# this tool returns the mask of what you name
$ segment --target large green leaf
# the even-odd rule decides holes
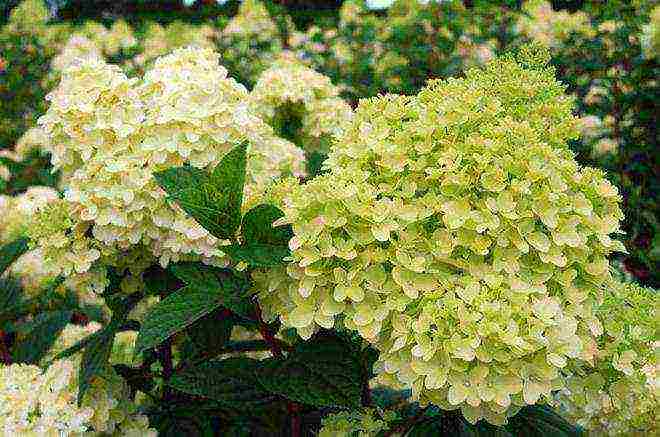
[[[268,267],[280,264],[285,257],[289,256],[288,242],[293,235],[291,225],[273,227],[273,222],[284,216],[283,212],[273,205],[263,204],[250,209],[243,218],[241,228],[243,243],[239,245],[223,246],[222,250],[235,260],[244,262],[252,267]]]
[[[30,325],[26,336],[19,341],[13,348],[13,358],[15,362],[35,364],[39,362],[52,346],[61,332],[70,321],[72,316],[72,311],[65,310],[63,311],[55,311],[39,314],[36,318]]]
[[[199,288],[194,286],[187,286],[180,289],[155,305],[145,317],[140,330],[135,349],[136,355],[148,349],[155,347],[174,334],[186,328],[205,315],[211,312],[222,304],[217,292],[210,292],[206,289]]]
[[[227,407],[240,409],[272,401],[276,398],[270,394],[260,385],[256,373],[261,369],[261,362],[244,357],[234,357],[223,360],[207,362],[173,375],[168,383],[171,387],[188,394],[201,396],[215,400]]]
[[[0,247],[0,276],[5,272],[14,261],[29,250],[27,238],[19,238],[11,242]]]
[[[563,437],[576,436],[582,436],[586,434],[580,429],[570,424],[557,413],[549,407],[544,405],[525,406],[517,415],[509,419],[506,429],[514,435],[523,435],[533,437],[541,437],[549,435]]]
[[[250,303],[248,299],[249,282],[246,278],[239,276],[230,270],[207,266],[200,263],[181,263],[171,266],[172,273],[187,285],[171,294],[151,308],[142,324],[134,353],[138,354],[147,349],[153,348],[172,335],[185,329],[222,305],[240,314],[249,312]]]
[[[226,154],[213,172],[212,179],[215,187],[219,187],[219,192],[216,193],[216,199],[220,202],[218,206],[221,210],[228,221],[226,225],[227,238],[231,238],[237,230],[241,221],[241,210],[245,181],[247,158],[247,143],[246,141]]]
[[[318,407],[331,407],[335,406],[353,408],[359,407],[361,402],[361,388],[362,372],[360,358],[354,355],[354,349],[341,338],[329,333],[321,333],[316,335],[312,340],[299,344],[297,348],[285,358],[267,360],[262,363],[264,367],[258,374],[260,383],[269,391],[294,401]]]
[[[209,293],[216,294],[221,301],[221,305],[244,317],[250,317],[253,306],[249,300],[250,292],[250,280],[245,276],[228,269],[205,265],[200,263],[178,263],[170,267],[174,275],[186,284],[196,288],[205,290]]]
[[[188,166],[172,168],[153,174],[158,183],[168,194],[170,199],[174,201],[213,235],[222,239],[232,239],[240,224],[241,210],[245,177],[247,143],[243,143],[226,154],[211,174],[203,170]]]
[[[246,213],[242,220],[241,231],[245,244],[260,244],[279,245],[287,246],[289,241],[293,236],[293,232],[290,225],[273,227],[274,222],[284,216],[284,213],[278,208],[273,205],[267,204],[262,204],[253,208]]]
[[[100,377],[108,370],[108,363],[114,339],[114,330],[104,330],[103,333],[91,339],[84,349],[80,366],[79,381],[78,404],[82,403],[84,396],[93,383],[94,378]]]

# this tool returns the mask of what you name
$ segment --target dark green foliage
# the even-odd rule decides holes
[[[4,274],[11,264],[22,255],[28,251],[28,242],[27,238],[20,238],[11,242],[0,247],[0,275]]]
[[[189,394],[197,395],[212,399],[228,407],[237,409],[250,408],[257,404],[261,404],[274,401],[274,396],[262,387],[257,376],[263,367],[261,361],[240,357],[217,361],[210,361],[176,374],[168,383],[172,387]]]
[[[229,308],[241,314],[247,314],[249,304],[244,301],[247,297],[248,282],[228,270],[189,263],[184,263],[172,266],[173,274],[187,284],[152,307],[142,323],[136,347],[136,354],[157,346],[172,335],[185,329],[198,320],[222,306]]]
[[[551,436],[556,437],[578,437],[586,435],[583,431],[569,424],[547,406],[526,406],[519,413],[510,419],[507,425],[499,427],[480,420],[475,426],[466,421],[458,411],[446,411],[434,409],[429,410],[414,422],[414,424],[405,435],[409,437],[424,437],[434,435],[448,435],[460,437],[516,437],[520,436],[539,437]],[[419,411],[407,413],[412,417],[419,415]]]
[[[22,336],[23,338],[14,345],[13,350],[13,361],[21,363],[37,364],[50,349],[64,328],[71,320],[73,312],[69,310],[60,310],[49,312],[41,313],[31,322],[22,328],[26,331]]]
[[[318,407],[328,407],[337,406],[358,408],[361,403],[361,395],[362,373],[360,359],[354,355],[352,347],[339,337],[333,334],[318,334],[309,341],[302,343],[284,359],[273,359],[264,363],[264,368],[259,373],[259,381],[267,390],[294,401]]]

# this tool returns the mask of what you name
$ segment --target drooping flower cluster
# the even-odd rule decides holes
[[[608,286],[603,304],[599,306],[597,314],[603,325],[603,335],[599,337],[597,359],[593,366],[583,366],[575,371],[575,375],[569,376],[564,387],[556,396],[556,402],[560,412],[570,421],[602,435],[651,435],[657,432],[657,412],[660,401],[660,343],[657,338],[660,328],[660,302],[657,291],[640,287],[633,284],[623,284],[612,281]]]
[[[3,435],[82,435],[86,433],[104,433],[111,436],[125,436],[127,431],[138,429],[143,431],[143,436],[156,436],[156,431],[148,427],[148,421],[146,417],[137,413],[135,406],[126,398],[128,389],[122,379],[116,377],[100,378],[93,381],[92,385],[81,406],[77,406],[77,364],[75,360],[61,360],[55,362],[44,371],[37,366],[22,364],[4,365],[0,366],[0,429]]]
[[[379,433],[388,429],[388,423],[394,419],[393,412],[383,413],[371,408],[358,411],[340,412],[329,415],[323,419],[322,426],[317,437],[376,437]]]
[[[590,362],[596,357],[596,339],[603,329],[594,311],[610,269],[606,255],[624,247],[611,237],[620,229],[619,193],[599,170],[579,167],[566,143],[576,136],[577,121],[571,114],[572,102],[547,66],[544,51],[528,49],[517,60],[505,59],[491,62],[483,69],[469,70],[466,78],[432,82],[416,96],[387,96],[361,101],[354,118],[325,163],[330,172],[286,193],[281,204],[296,236],[290,242],[293,260],[286,268],[254,274],[264,310],[307,339],[318,327],[331,328],[337,323],[354,330],[381,350],[376,370],[412,388],[414,397],[447,409],[460,408],[467,419],[473,422],[481,418],[500,424],[523,405],[539,403],[563,384],[562,372],[571,362]]]
[[[521,14],[516,26],[519,33],[535,41],[555,49],[565,43],[572,34],[578,34],[587,37],[593,37],[597,34],[595,30],[591,25],[588,15],[582,12],[571,13],[566,11],[554,11],[550,2],[543,0],[528,0],[523,6],[523,14]]]
[[[328,77],[309,68],[294,60],[282,58],[266,71],[260,75],[254,88],[250,94],[251,104],[255,112],[277,128],[286,129],[288,124],[292,123],[291,117],[299,117],[301,123],[299,137],[299,145],[306,151],[318,150],[327,153],[333,137],[340,135],[344,127],[352,117],[352,111],[349,105],[339,97],[339,88],[333,85]]]

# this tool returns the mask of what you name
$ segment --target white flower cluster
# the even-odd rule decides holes
[[[217,32],[213,27],[206,25],[195,25],[179,22],[174,22],[165,26],[156,23],[151,23],[147,26],[144,37],[142,42],[143,50],[133,58],[132,62],[137,66],[142,68],[158,57],[165,55],[176,49],[188,46],[196,46],[206,48],[213,48]]]
[[[517,22],[516,27],[519,34],[530,38],[551,48],[559,48],[567,41],[572,34],[577,34],[589,38],[596,36],[596,31],[592,26],[588,15],[583,12],[578,12],[572,13],[565,11],[554,11],[550,2],[543,0],[529,0],[524,3],[523,8],[523,12]]]
[[[60,53],[55,56],[51,63],[51,75],[59,75],[69,67],[88,58],[95,59],[103,59],[103,55],[101,50],[96,43],[87,37],[81,34],[74,34],[69,39]]]
[[[556,403],[559,410],[567,419],[584,427],[599,435],[652,435],[657,432],[657,413],[660,402],[660,342],[657,335],[660,328],[660,300],[656,290],[647,289],[631,284],[621,284],[613,281],[609,285],[603,304],[598,309],[598,316],[603,325],[603,333],[598,340],[597,360],[591,365],[576,369],[575,374],[568,377],[564,388],[556,394]]]
[[[345,412],[340,412],[329,415],[323,419],[322,426],[317,437],[375,437],[389,428],[388,423],[395,419],[395,413],[391,412],[383,413],[375,409],[369,408],[364,410]],[[393,434],[394,437],[400,434]]]
[[[656,5],[652,10],[650,16],[650,22],[643,27],[641,39],[642,51],[644,58],[651,60],[660,58],[660,5]]]
[[[289,243],[294,261],[284,268],[254,273],[264,311],[307,339],[318,327],[331,328],[337,323],[356,331],[381,351],[376,370],[411,388],[416,399],[448,409],[460,408],[464,416],[473,423],[482,418],[499,424],[522,406],[543,401],[564,384],[564,374],[576,363],[590,362],[596,358],[596,340],[603,330],[595,311],[609,273],[608,254],[624,249],[611,235],[619,232],[620,198],[615,187],[596,169],[579,167],[566,142],[577,135],[577,121],[572,115],[572,103],[547,67],[547,53],[530,48],[516,61],[504,58],[468,72],[466,78],[432,82],[416,96],[387,96],[361,101],[354,118],[325,162],[330,172],[284,194],[281,204],[296,236]]]
[[[93,383],[81,406],[77,406],[77,364],[75,360],[58,360],[44,371],[36,366],[22,364],[4,365],[0,366],[0,431],[6,436],[71,436],[94,435],[125,436],[129,432],[141,431],[141,436],[157,436],[156,431],[148,427],[148,421],[146,417],[136,413],[135,406],[126,398],[127,388],[120,378],[97,379]]]
[[[304,156],[294,145],[276,137],[270,127],[249,110],[248,93],[242,85],[227,77],[227,71],[219,65],[218,55],[209,49],[191,47],[178,50],[157,60],[141,79],[129,78],[116,66],[110,65],[97,58],[84,59],[64,71],[60,85],[48,97],[52,105],[39,122],[50,142],[45,149],[51,152],[54,168],[62,170],[65,180],[63,200],[40,213],[32,236],[44,250],[46,261],[58,266],[65,274],[88,272],[94,262],[102,258],[123,262],[128,250],[146,269],[152,256],[159,258],[162,264],[188,257],[219,263],[226,262],[218,240],[177,207],[168,203],[153,177],[154,172],[189,162],[194,167],[206,169],[213,168],[227,152],[243,140],[250,142],[246,194],[261,190],[261,185],[281,175],[302,175],[304,167]]]
[[[57,191],[49,187],[31,186],[24,192],[15,196],[0,195],[0,243],[7,243],[25,234],[28,229],[31,218],[39,209],[59,198]]]
[[[307,151],[319,150],[327,153],[332,139],[342,133],[343,129],[352,118],[352,111],[349,105],[339,97],[339,88],[332,84],[329,78],[321,74],[293,59],[282,58],[260,75],[254,88],[250,94],[251,104],[253,110],[271,123],[278,117],[286,117],[287,114],[278,114],[287,110],[287,105],[293,105],[292,111],[301,118],[301,147]],[[290,120],[282,120],[284,124]]]

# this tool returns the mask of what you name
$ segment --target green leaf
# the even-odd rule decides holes
[[[91,339],[85,348],[83,353],[80,367],[79,380],[78,405],[81,405],[85,394],[91,386],[94,379],[101,376],[108,368],[108,363],[114,339],[114,330],[104,330],[103,334]]]
[[[217,292],[209,292],[209,290],[190,285],[180,289],[155,305],[146,315],[139,333],[135,349],[135,356],[146,350],[155,347],[174,334],[183,330],[205,315],[219,307],[222,303]]]
[[[223,308],[219,308],[203,317],[188,328],[187,333],[196,351],[206,353],[218,350],[223,347],[230,338],[234,324],[234,320],[226,314],[228,312]]]
[[[264,369],[258,373],[260,383],[269,391],[294,401],[318,407],[339,407],[358,408],[361,403],[361,384],[362,372],[360,359],[353,354],[353,348],[338,336],[330,333],[319,333],[312,340],[302,343],[284,359],[272,359],[263,361]]]
[[[199,263],[179,263],[171,266],[172,273],[186,284],[206,291],[217,295],[221,305],[245,317],[250,317],[252,310],[252,305],[248,298],[250,295],[250,283],[249,279],[229,269],[220,268]]]
[[[184,284],[172,273],[170,268],[164,269],[156,264],[151,266],[142,274],[142,278],[145,284],[145,287],[148,294],[165,297],[171,292],[182,287]]]
[[[231,238],[235,233],[240,225],[241,217],[241,209],[243,198],[247,159],[247,142],[243,142],[241,145],[235,148],[225,155],[212,174],[212,179],[215,186],[219,188],[220,201],[219,207],[228,221],[225,225],[227,238]]]
[[[290,225],[274,227],[272,225],[276,220],[284,216],[283,212],[275,206],[267,204],[262,204],[251,209],[243,218],[241,229],[244,244],[238,245],[225,246],[221,248],[235,260],[244,262],[253,267],[268,267],[280,264],[284,258],[290,255],[288,243],[292,236],[293,232]]]
[[[168,383],[171,387],[188,394],[206,397],[214,400],[228,407],[235,408],[245,408],[255,404],[261,404],[273,401],[275,398],[262,388],[256,375],[262,366],[260,361],[243,357],[234,357],[223,360],[207,362],[173,375]]]
[[[549,435],[563,437],[576,436],[582,436],[586,434],[583,431],[570,424],[557,413],[548,406],[540,405],[522,407],[520,412],[510,419],[505,428],[513,435],[523,435],[533,437],[541,437]]]
[[[0,280],[0,307],[4,310],[0,310],[0,314],[4,314],[5,310],[18,304],[22,300],[23,291],[20,282],[16,278],[10,277],[2,277]]]
[[[232,239],[240,224],[240,218],[245,178],[247,143],[243,143],[226,154],[211,175],[203,170],[188,166],[171,168],[154,174],[156,181],[168,194],[170,199],[174,201],[213,235],[222,239]]]
[[[22,255],[28,251],[28,239],[23,237],[24,238],[19,238],[11,242],[0,247],[0,274],[2,276],[12,263]]]
[[[262,204],[253,208],[246,213],[242,220],[241,231],[245,244],[255,244],[253,243],[287,246],[289,241],[293,236],[293,232],[290,225],[273,227],[273,223],[285,215],[280,209],[273,205],[267,204]]]
[[[34,364],[38,363],[49,350],[55,342],[59,335],[72,318],[72,311],[54,311],[45,313],[39,314],[34,322],[32,322],[27,336],[19,341],[13,348],[13,358],[15,362]]]

